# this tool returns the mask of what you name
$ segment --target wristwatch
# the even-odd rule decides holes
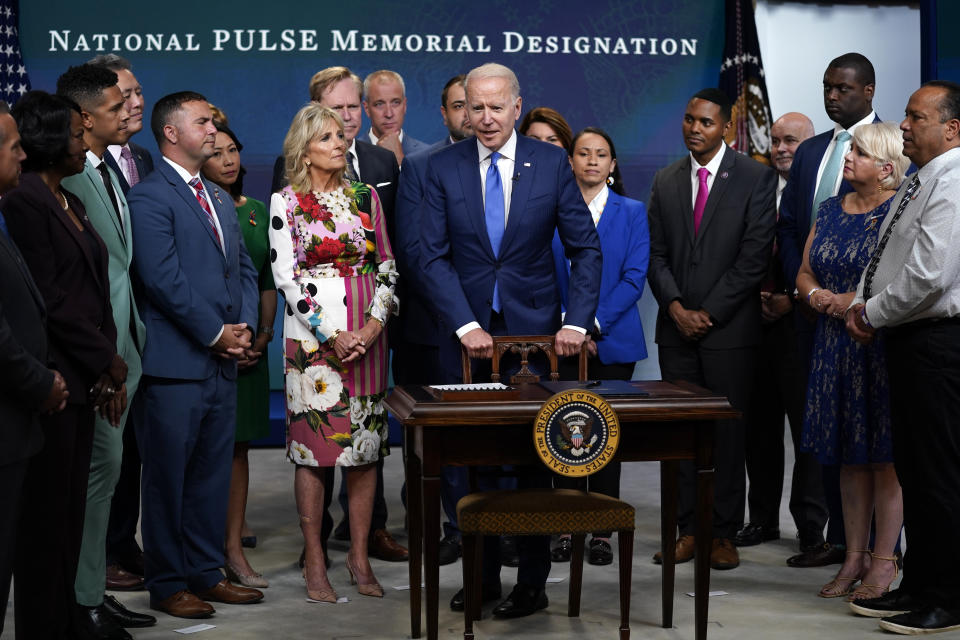
[[[274,334],[274,328],[271,326],[267,326],[266,325],[258,327],[258,334],[265,334],[272,337]]]

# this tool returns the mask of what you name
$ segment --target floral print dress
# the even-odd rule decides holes
[[[399,307],[394,295],[397,273],[377,192],[361,182],[329,192],[295,193],[290,186],[271,196],[269,237],[274,278],[287,303],[284,324],[287,458],[295,464],[314,467],[355,466],[370,463],[387,454],[387,417],[383,404],[387,383],[388,357],[386,327],[387,318]],[[346,364],[341,363],[327,340],[338,330],[358,331],[371,317],[380,321],[385,329],[374,343],[367,345],[365,356]]]

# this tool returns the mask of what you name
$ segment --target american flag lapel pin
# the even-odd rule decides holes
[[[720,175],[721,180],[722,179],[725,179],[729,177],[729,173],[727,171],[723,171]]]
[[[214,190],[214,194],[216,199],[218,203],[222,205],[223,204],[220,198],[219,191],[219,189],[215,188]]]
[[[525,167],[530,167],[531,165],[532,164],[528,162],[524,162],[523,165]]]

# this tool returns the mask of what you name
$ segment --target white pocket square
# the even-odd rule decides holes
[[[376,184],[375,187],[377,188],[389,185],[393,182],[391,181],[386,181],[388,182],[384,182]]]

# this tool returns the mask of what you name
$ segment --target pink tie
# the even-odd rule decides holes
[[[694,218],[695,234],[698,232],[702,219],[709,192],[707,182],[707,178],[710,172],[705,168],[700,168],[697,172],[699,183],[697,194],[694,207]]]

